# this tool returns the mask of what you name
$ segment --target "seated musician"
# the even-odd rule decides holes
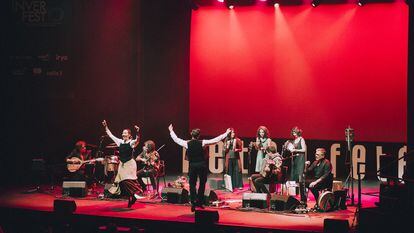
[[[305,175],[306,173],[305,186],[311,191],[314,196],[316,201],[318,201],[319,195],[319,191],[326,189],[331,189],[333,183],[332,166],[329,160],[325,158],[326,154],[326,150],[323,148],[316,148],[315,159],[316,159],[311,165],[310,161],[306,161],[305,165]],[[301,190],[301,201],[306,203],[307,198],[305,194],[304,190]],[[312,171],[313,175],[309,176]]]
[[[268,147],[269,152],[265,156],[263,160],[261,172],[259,174],[255,174],[250,177],[254,185],[255,191],[259,193],[266,193],[270,194],[268,189],[266,188],[265,184],[272,184],[281,179],[282,175],[281,167],[282,163],[282,158],[280,154],[276,152],[276,146],[272,145]]]
[[[67,166],[69,173],[67,180],[72,181],[85,181],[84,166],[81,166],[81,162],[87,159],[90,153],[91,152],[86,149],[86,142],[81,140],[76,142],[75,147],[72,151],[66,158],[65,160],[68,166]]]
[[[158,153],[155,149],[155,143],[151,140],[147,140],[144,144],[142,153],[137,156],[136,161],[141,162],[141,164],[140,168],[137,173],[138,181],[142,187],[143,191],[146,191],[146,186],[142,179],[142,178],[147,177],[151,178],[150,179],[153,190],[156,190],[156,185],[155,178],[158,172],[159,166],[159,159],[160,157]]]

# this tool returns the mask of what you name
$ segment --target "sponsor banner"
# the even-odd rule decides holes
[[[390,155],[396,159],[403,157],[407,150],[405,143],[369,142],[359,142],[355,141],[351,147],[352,163],[354,167],[353,172],[353,176],[356,181],[357,177],[357,163],[362,162],[367,164],[360,166],[360,171],[367,173],[361,175],[361,179],[379,179],[376,172],[380,169],[380,156],[385,155]],[[327,157],[332,163],[334,177],[346,179],[350,174],[349,170],[351,158],[348,154],[347,143],[344,141],[310,140],[305,139],[307,146],[307,160],[314,161],[315,157],[314,155],[316,148],[325,148],[327,151]],[[224,142],[220,142],[215,145],[211,145],[206,148],[206,152],[209,156],[209,171],[214,174],[219,174],[223,172],[224,164],[222,151]],[[247,174],[253,171],[256,158],[256,153],[249,153],[248,144],[256,139],[250,138],[242,138],[243,144],[243,149],[240,153],[240,157],[242,161],[242,170],[243,174]],[[392,174],[401,178],[404,173],[406,163],[404,158],[389,165],[395,167],[396,174]],[[185,158],[186,150],[182,150],[182,173],[188,173],[188,162]],[[286,139],[276,139],[277,149],[280,154],[282,146]],[[285,162],[286,167],[290,165],[289,161]]]

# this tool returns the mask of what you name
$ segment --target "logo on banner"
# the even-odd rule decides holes
[[[19,15],[21,22],[28,25],[49,26],[53,26],[60,23],[63,19],[64,13],[63,9],[59,7],[52,7],[48,6],[46,0],[13,0],[13,8]]]

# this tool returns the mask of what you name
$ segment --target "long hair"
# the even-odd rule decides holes
[[[75,145],[75,150],[78,152],[80,152],[82,148],[86,146],[86,142],[82,140],[80,140],[76,142]]]
[[[144,144],[147,148],[147,152],[150,153],[154,151],[155,149],[155,142],[151,140],[148,140],[144,142]]]
[[[234,129],[235,128],[228,128],[232,131],[226,136],[226,140],[231,140],[232,139],[231,136],[232,132],[234,132],[235,136],[234,138],[236,138],[236,133]]]
[[[263,130],[264,132],[264,138],[269,138],[270,134],[269,133],[269,129],[268,131],[267,127],[263,126],[259,126],[257,130],[257,137],[261,138],[260,137],[260,130]]]

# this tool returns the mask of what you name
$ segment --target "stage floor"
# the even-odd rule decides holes
[[[300,214],[280,212],[266,212],[254,210],[241,210],[241,201],[243,192],[250,192],[246,185],[243,190],[239,190],[232,193],[219,190],[216,191],[220,199],[229,204],[225,207],[207,207],[206,209],[219,211],[219,221],[218,225],[222,226],[255,229],[267,229],[298,232],[323,232],[323,223],[325,218],[347,220],[350,226],[355,226],[356,222],[354,219],[356,207],[350,206],[345,210],[340,210],[326,213],[312,212],[304,214]],[[195,215],[190,210],[190,205],[171,204],[147,198],[140,200],[131,208],[127,208],[127,201],[122,199],[99,199],[95,193],[84,198],[64,198],[66,199],[75,200],[77,207],[75,215],[118,218],[157,221],[161,222],[194,223]],[[0,195],[0,207],[4,208],[23,209],[35,211],[52,212],[54,199],[62,198],[60,186],[51,191],[49,186],[42,186],[43,192],[29,193],[24,193],[24,187],[14,188]],[[363,192],[373,193],[379,191],[379,186],[378,182],[363,182]],[[362,195],[362,207],[372,207],[378,199],[377,197]],[[308,206],[313,207],[315,203],[312,196],[308,202]],[[357,193],[355,188],[355,198]]]

